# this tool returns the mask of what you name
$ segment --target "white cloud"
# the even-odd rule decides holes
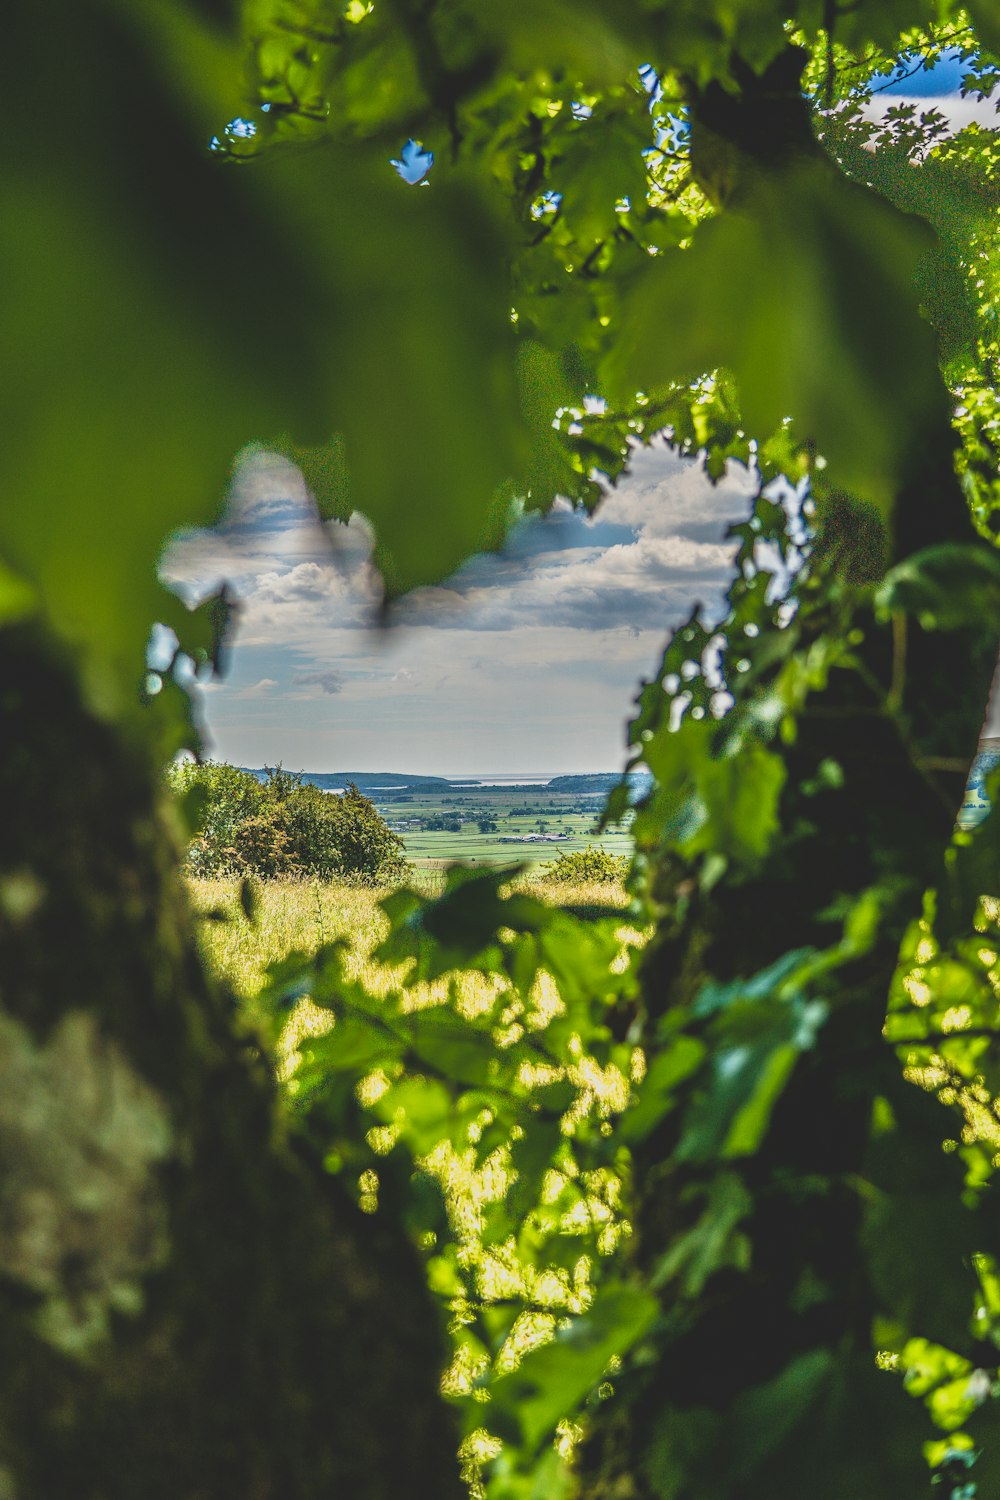
[[[189,595],[207,594],[226,579],[242,601],[230,677],[211,693],[205,708],[217,753],[249,765],[275,761],[317,769],[371,766],[441,771],[615,768],[623,762],[623,728],[638,676],[653,671],[667,629],[700,602],[717,615],[732,566],[733,544],[724,538],[728,524],[746,513],[753,480],[738,467],[714,488],[696,466],[660,444],[635,452],[631,470],[590,517],[564,503],[518,527],[501,554],[473,558],[443,585],[418,591],[391,608],[389,628],[380,623],[381,588],[370,562],[371,534],[360,516],[349,525],[320,525],[299,473],[283,460],[256,459],[240,468],[228,514],[215,531],[178,537],[164,561],[164,574]]]
[[[317,669],[309,671],[300,670],[295,673],[292,679],[293,686],[315,687],[328,696],[338,694],[343,690],[344,680],[341,674],[330,669],[324,670]]]
[[[924,112],[934,110],[943,115],[947,123],[946,135],[954,135],[970,124],[975,123],[986,129],[996,130],[1000,124],[997,112],[997,99],[979,99],[973,96],[963,98],[957,93],[945,95],[924,95],[884,92],[874,96],[863,104],[862,114],[878,123],[885,122],[888,110],[912,105],[917,121]]]

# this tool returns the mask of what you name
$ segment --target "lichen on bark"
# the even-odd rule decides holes
[[[42,1298],[36,1322],[40,1333],[64,1353],[86,1358],[109,1333],[111,1312],[139,1313],[143,1305],[142,1279],[166,1258],[166,1205],[153,1168],[169,1153],[171,1130],[165,1102],[136,1073],[118,1048],[101,1036],[92,1012],[68,1012],[40,1045],[24,1024],[0,1014],[0,1272]]]
[[[233,1005],[202,970],[171,836],[159,812],[158,773],[146,749],[100,720],[81,702],[72,666],[41,632],[22,627],[0,633],[0,801],[5,817],[0,876],[0,1463],[16,1500],[136,1500],[316,1500],[341,1493],[359,1500],[398,1500],[416,1481],[439,1500],[459,1498],[458,1436],[439,1390],[445,1339],[417,1254],[401,1225],[387,1213],[365,1216],[283,1116],[269,1069],[232,1025]]]

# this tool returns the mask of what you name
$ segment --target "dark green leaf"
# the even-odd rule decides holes
[[[650,1327],[660,1311],[656,1298],[638,1288],[610,1283],[602,1288],[590,1309],[558,1334],[553,1342],[530,1352],[513,1372],[500,1378],[493,1386],[491,1404],[483,1414],[489,1424],[504,1419],[516,1428],[528,1453],[537,1449],[563,1417],[571,1417],[591,1390],[598,1385],[613,1357],[623,1355]]]

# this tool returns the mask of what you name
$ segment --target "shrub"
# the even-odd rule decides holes
[[[403,841],[386,823],[370,800],[363,796],[354,784],[349,784],[342,796],[325,798],[327,823],[333,835],[338,854],[340,873],[391,880],[399,878],[406,869]],[[316,788],[309,788],[321,796]]]
[[[237,852],[238,833],[249,821],[265,816],[265,790],[259,780],[248,772],[226,763],[176,762],[167,769],[166,778],[168,787],[185,805],[186,820],[198,830],[189,844],[186,861],[187,868],[195,875],[209,877],[242,869]]]
[[[199,877],[231,873],[255,874],[267,878],[289,875],[312,875],[325,879],[345,875],[363,879],[393,881],[406,870],[402,840],[388,826],[373,804],[352,783],[342,795],[328,794],[280,767],[268,768],[263,782],[250,773],[226,764],[175,764],[166,777],[172,790],[185,798],[199,830],[188,848],[187,867]]]
[[[581,850],[561,853],[556,861],[545,865],[541,873],[546,880],[567,884],[606,883],[623,883],[628,873],[630,862],[626,856],[612,854],[599,846],[589,845]]]

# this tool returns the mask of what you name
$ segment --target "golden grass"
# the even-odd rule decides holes
[[[206,919],[199,923],[199,939],[207,964],[241,998],[247,1021],[260,1022],[253,1000],[263,986],[267,965],[295,951],[313,952],[319,945],[343,938],[350,944],[344,969],[375,995],[403,990],[407,1010],[448,998],[469,1016],[489,1007],[508,981],[501,976],[462,970],[430,984],[405,985],[407,967],[383,965],[372,955],[390,927],[378,903],[387,890],[339,882],[279,880],[255,884],[256,906],[253,923],[241,911],[239,879],[188,880],[194,909]],[[507,1194],[512,1181],[509,1146],[500,1146],[477,1168],[473,1147],[460,1151],[444,1141],[420,1164],[438,1178],[446,1194],[460,1262],[475,1268],[478,1293],[487,1301],[521,1296],[529,1306],[518,1316],[493,1364],[496,1374],[517,1364],[531,1348],[548,1341],[568,1314],[583,1312],[593,1294],[593,1265],[584,1252],[572,1270],[530,1266],[521,1261],[514,1238],[486,1249],[481,1242],[484,1210]],[[525,873],[515,885],[579,915],[621,912],[621,954],[613,967],[626,966],[628,951],[645,941],[628,917],[629,897],[615,884],[562,885]],[[575,1114],[593,1110],[602,1118],[625,1108],[630,1082],[613,1066],[602,1069],[578,1048],[564,1072],[580,1089],[577,1105],[566,1115],[567,1132]],[[586,1194],[577,1207],[591,1226],[599,1225],[598,1255],[610,1255],[630,1229],[620,1201],[620,1182],[605,1169],[577,1174]],[[321,1034],[333,1025],[331,1013],[304,999],[297,1004],[282,1032],[275,1060],[279,1080],[294,1095],[298,1048],[307,1036]],[[474,1354],[461,1332],[466,1316],[459,1302],[452,1306],[453,1358],[441,1385],[452,1395],[469,1393],[490,1362],[484,1350]],[[541,1025],[562,1005],[550,975],[540,972],[529,995],[531,1024]],[[473,1496],[483,1493],[477,1479],[479,1466],[500,1446],[483,1431],[470,1437],[462,1452]],[[377,1206],[378,1173],[369,1169],[359,1179],[361,1207],[371,1211]],[[396,1132],[393,1126],[374,1126],[366,1138],[377,1157],[392,1148]],[[428,896],[443,889],[443,873],[417,870],[408,883]],[[389,1085],[376,1070],[359,1084],[359,1099]],[[564,1180],[559,1172],[549,1171],[543,1196],[553,1200]],[[563,1227],[566,1233],[580,1232],[569,1214]],[[561,1439],[571,1446],[569,1429]]]
[[[296,950],[309,952],[334,939],[348,939],[354,951],[347,970],[377,994],[392,986],[399,972],[377,964],[370,955],[388,933],[388,923],[378,904],[388,889],[314,880],[276,880],[256,883],[257,911],[253,924],[244,917],[239,900],[240,882],[238,878],[190,879],[188,885],[195,912],[224,914],[226,919],[200,922],[200,944],[207,964],[242,998],[251,999],[262,986],[267,965]],[[551,903],[584,911],[615,907],[624,911],[629,901],[623,888],[615,884],[558,885],[523,875],[516,884]],[[443,889],[443,874],[418,870],[409,879],[410,886],[429,896]]]

